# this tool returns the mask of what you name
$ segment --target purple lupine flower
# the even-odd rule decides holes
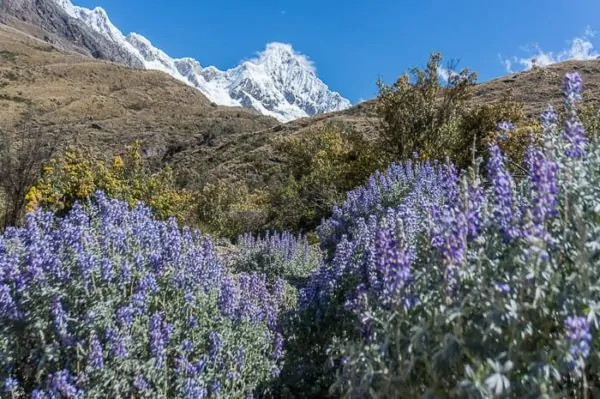
[[[133,294],[133,304],[136,309],[136,313],[137,311],[141,311],[143,312],[148,306],[146,293],[141,291]]]
[[[183,340],[182,345],[182,351],[186,354],[191,353],[193,350],[193,342],[189,339],[187,338]]]
[[[403,300],[403,298],[397,298],[402,289],[411,282],[411,266],[410,257],[405,251],[400,248],[392,231],[388,228],[384,227],[380,227],[377,231],[374,246],[375,264],[372,265],[376,268],[375,274],[378,281],[374,283],[372,289],[378,290],[383,297],[383,303],[395,303],[398,299]]]
[[[47,397],[46,393],[42,390],[38,388],[36,389],[34,389],[31,394],[31,399],[47,399]]]
[[[197,363],[195,367],[196,367],[196,373],[199,374],[203,374],[206,369],[207,363],[205,359],[203,358],[201,358]]]
[[[546,110],[542,113],[540,117],[540,121],[544,130],[547,131],[551,129],[557,125],[558,121],[558,116],[555,111],[553,107],[549,105]]]
[[[236,352],[235,359],[235,364],[236,370],[240,371],[242,369],[245,359],[245,351],[243,347],[239,347]]]
[[[60,299],[54,298],[51,305],[51,313],[53,317],[54,328],[56,333],[64,344],[70,345],[72,340],[68,330],[68,319],[67,315],[62,306]]]
[[[76,398],[81,395],[82,395],[82,391],[78,389],[76,385],[74,384],[74,380],[68,370],[62,370],[55,373],[50,374],[48,378],[50,390],[51,392],[58,393],[64,397],[69,398]]]
[[[207,396],[208,392],[206,388],[198,383],[192,378],[188,378],[184,381],[183,392],[183,397],[186,399],[201,399]]]
[[[494,197],[494,207],[493,214],[504,237],[505,241],[509,241],[518,236],[518,230],[514,222],[514,215],[512,191],[514,184],[512,177],[505,168],[504,163],[504,158],[499,148],[496,144],[491,144],[489,150],[491,156],[488,165],[488,172],[493,185]]]
[[[13,320],[17,319],[19,317],[19,313],[15,302],[11,294],[10,287],[5,284],[0,283],[0,319],[5,318]]]
[[[4,391],[8,393],[10,393],[18,389],[19,388],[19,384],[18,380],[11,376],[11,377],[6,378],[4,382]]]
[[[116,313],[118,323],[125,327],[130,327],[133,323],[133,319],[136,313],[134,307],[130,304],[127,305],[119,308]]]
[[[192,315],[190,315],[187,320],[187,324],[188,328],[193,329],[197,328],[199,325],[196,317]]]
[[[177,356],[176,361],[176,371],[178,375],[178,376],[182,377],[189,376],[194,376],[196,373],[196,369],[194,366],[186,357],[182,356]]]
[[[233,318],[237,312],[237,308],[239,299],[239,293],[237,288],[231,276],[226,276],[223,280],[221,284],[221,288],[219,298],[219,308],[224,317]]]
[[[278,333],[275,333],[275,336],[273,342],[273,348],[271,358],[276,361],[282,359],[283,355],[284,339],[282,335]]]
[[[503,294],[511,293],[510,292],[510,288],[509,284],[501,282],[497,283],[496,282],[495,288],[496,286],[497,290]]]
[[[567,146],[564,153],[571,158],[582,158],[585,154],[585,150],[588,140],[585,133],[585,129],[582,123],[574,115],[570,119],[565,121],[565,124],[563,138],[566,142]]]
[[[468,231],[468,226],[467,217],[461,210],[453,208],[447,205],[441,208],[436,204],[432,209],[434,224],[432,241],[432,245],[437,251],[442,262],[445,283],[448,294],[452,296],[458,285],[457,275],[459,269],[465,261]]]
[[[174,325],[170,323],[163,323],[163,333],[166,346],[167,345],[171,342],[175,329]]]
[[[157,283],[155,274],[151,272],[147,272],[142,278],[139,285],[140,292],[144,293],[145,294],[150,293],[155,294],[158,290],[159,288]]]
[[[116,333],[112,328],[108,328],[105,333],[105,337],[110,344],[113,354],[117,359],[122,359],[126,358],[128,354],[127,349],[126,340],[121,335]]]
[[[164,366],[165,342],[163,331],[162,318],[160,313],[156,313],[151,317],[149,329],[150,335],[150,351],[154,359],[156,369],[162,369]]]
[[[506,141],[508,138],[508,134],[513,131],[514,131],[515,127],[514,126],[511,122],[505,121],[500,121],[496,126],[497,130],[499,131],[499,135],[498,138],[502,141]]]
[[[212,380],[210,384],[210,393],[215,396],[219,394],[221,390],[221,382],[218,380]]]
[[[581,99],[581,95],[583,88],[583,83],[580,74],[577,72],[573,72],[569,73],[566,73],[563,79],[563,92],[568,101],[572,101]]]
[[[275,282],[275,284],[273,288],[273,293],[274,299],[276,304],[279,305],[284,302],[285,292],[285,280],[282,278],[278,278]]]
[[[131,264],[127,259],[123,259],[121,263],[120,276],[119,274],[120,284],[124,285],[128,285],[131,283],[132,275],[132,268]]]
[[[482,228],[483,220],[482,214],[486,199],[483,188],[477,182],[468,184],[467,189],[467,208],[466,213],[468,233],[468,240],[471,241],[480,236]]]
[[[134,386],[137,390],[138,392],[143,393],[148,391],[149,390],[149,386],[145,379],[142,375],[138,374],[134,377]]]
[[[211,361],[215,361],[223,345],[222,339],[218,333],[214,331],[211,331],[209,335],[209,356],[211,360]]]
[[[100,263],[100,267],[101,277],[104,282],[109,282],[112,280],[113,276],[113,266],[111,260],[107,258],[103,258]]]
[[[530,149],[531,162],[529,174],[532,185],[532,201],[533,207],[532,211],[533,221],[533,225],[529,230],[530,235],[543,239],[549,243],[549,238],[546,237],[545,230],[545,223],[547,218],[558,215],[557,204],[557,199],[559,190],[558,181],[558,167],[557,163],[548,159],[539,149]]]
[[[100,342],[96,337],[92,337],[90,345],[90,351],[88,360],[88,364],[94,369],[99,370],[103,368],[103,358],[102,347]]]
[[[571,345],[570,348],[570,352],[573,357],[586,359],[589,355],[590,351],[590,345],[592,338],[588,321],[585,317],[573,316],[569,316],[565,321],[566,336]]]

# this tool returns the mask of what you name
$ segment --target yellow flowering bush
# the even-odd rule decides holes
[[[26,196],[26,211],[31,211],[39,207],[61,213],[69,211],[75,202],[85,200],[98,190],[104,191],[108,196],[125,201],[132,207],[138,201],[142,201],[152,208],[156,216],[162,219],[173,217],[183,221],[188,218],[192,205],[191,194],[187,191],[176,188],[172,171],[168,167],[157,173],[151,173],[143,164],[140,149],[140,143],[136,143],[122,156],[116,155],[109,164],[93,156],[88,150],[70,147],[43,167],[39,181],[30,188]]]

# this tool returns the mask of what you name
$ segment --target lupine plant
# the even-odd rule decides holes
[[[283,342],[276,322],[283,297],[281,290],[268,290],[265,276],[254,273],[229,274],[216,256],[210,239],[187,228],[180,229],[174,221],[157,221],[149,209],[141,204],[131,210],[126,203],[108,199],[100,192],[85,208],[78,204],[62,219],[39,210],[28,214],[23,228],[10,228],[0,239],[0,360],[1,398],[92,398],[171,397],[192,398],[215,397],[237,398],[260,394],[259,387],[278,374]]]
[[[280,233],[268,232],[262,237],[253,235],[248,233],[238,237],[237,244],[234,251],[225,259],[228,267],[233,273],[258,273],[265,276],[268,286],[272,289],[277,291],[284,290],[284,308],[289,309],[295,307],[297,303],[297,290],[305,285],[312,272],[320,266],[322,261],[321,252],[317,246],[309,245],[307,238],[301,235],[294,235],[288,232]]]
[[[589,139],[574,110],[583,86],[578,73],[566,74],[564,88],[567,117],[561,129],[555,112],[551,108],[542,115],[543,133],[540,146],[530,145],[525,154],[526,176],[520,180],[512,177],[497,143],[490,144],[486,179],[479,178],[477,171],[470,170],[460,174],[450,166],[394,166],[348,196],[347,200],[319,230],[327,248],[335,247],[332,255],[300,293],[299,309],[287,342],[297,362],[283,371],[288,390],[323,394],[328,388],[333,396],[393,398],[591,397],[600,391],[600,284],[600,144]],[[388,176],[400,176],[388,184]]]
[[[238,237],[236,249],[230,261],[232,269],[238,272],[255,272],[263,274],[272,282],[281,277],[291,282],[308,277],[320,264],[321,254],[319,249],[309,244],[305,236],[292,234],[288,232],[279,233],[273,232],[267,232],[263,237],[247,234]]]

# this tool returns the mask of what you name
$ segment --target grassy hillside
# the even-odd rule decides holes
[[[59,133],[69,142],[75,141],[105,151],[117,150],[137,139],[143,140],[146,153],[152,156],[162,157],[177,148],[192,146],[199,143],[210,147],[217,146],[224,137],[235,133],[259,131],[277,124],[276,120],[242,108],[219,107],[212,103],[201,93],[161,72],[129,69],[122,66],[60,51],[50,45],[5,26],[0,25],[0,106],[3,110],[0,122],[0,129],[4,131],[22,128],[26,124],[43,127],[47,133]]]

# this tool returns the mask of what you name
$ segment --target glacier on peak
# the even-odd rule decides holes
[[[317,77],[314,65],[308,57],[295,51],[290,44],[276,42],[268,43],[265,49],[253,58],[245,60],[236,67],[223,71],[213,66],[202,67],[198,61],[190,57],[175,59],[156,47],[145,37],[136,33],[130,33],[126,36],[111,22],[105,10],[100,7],[89,9],[75,5],[69,0],[53,0],[71,17],[77,19],[112,43],[134,60],[134,65],[143,65],[144,69],[160,70],[199,90],[212,101],[220,105],[231,106],[242,106],[253,109],[260,113],[274,117],[283,122],[323,113],[342,110],[352,106],[349,101],[336,92],[329,90],[328,86]]]

